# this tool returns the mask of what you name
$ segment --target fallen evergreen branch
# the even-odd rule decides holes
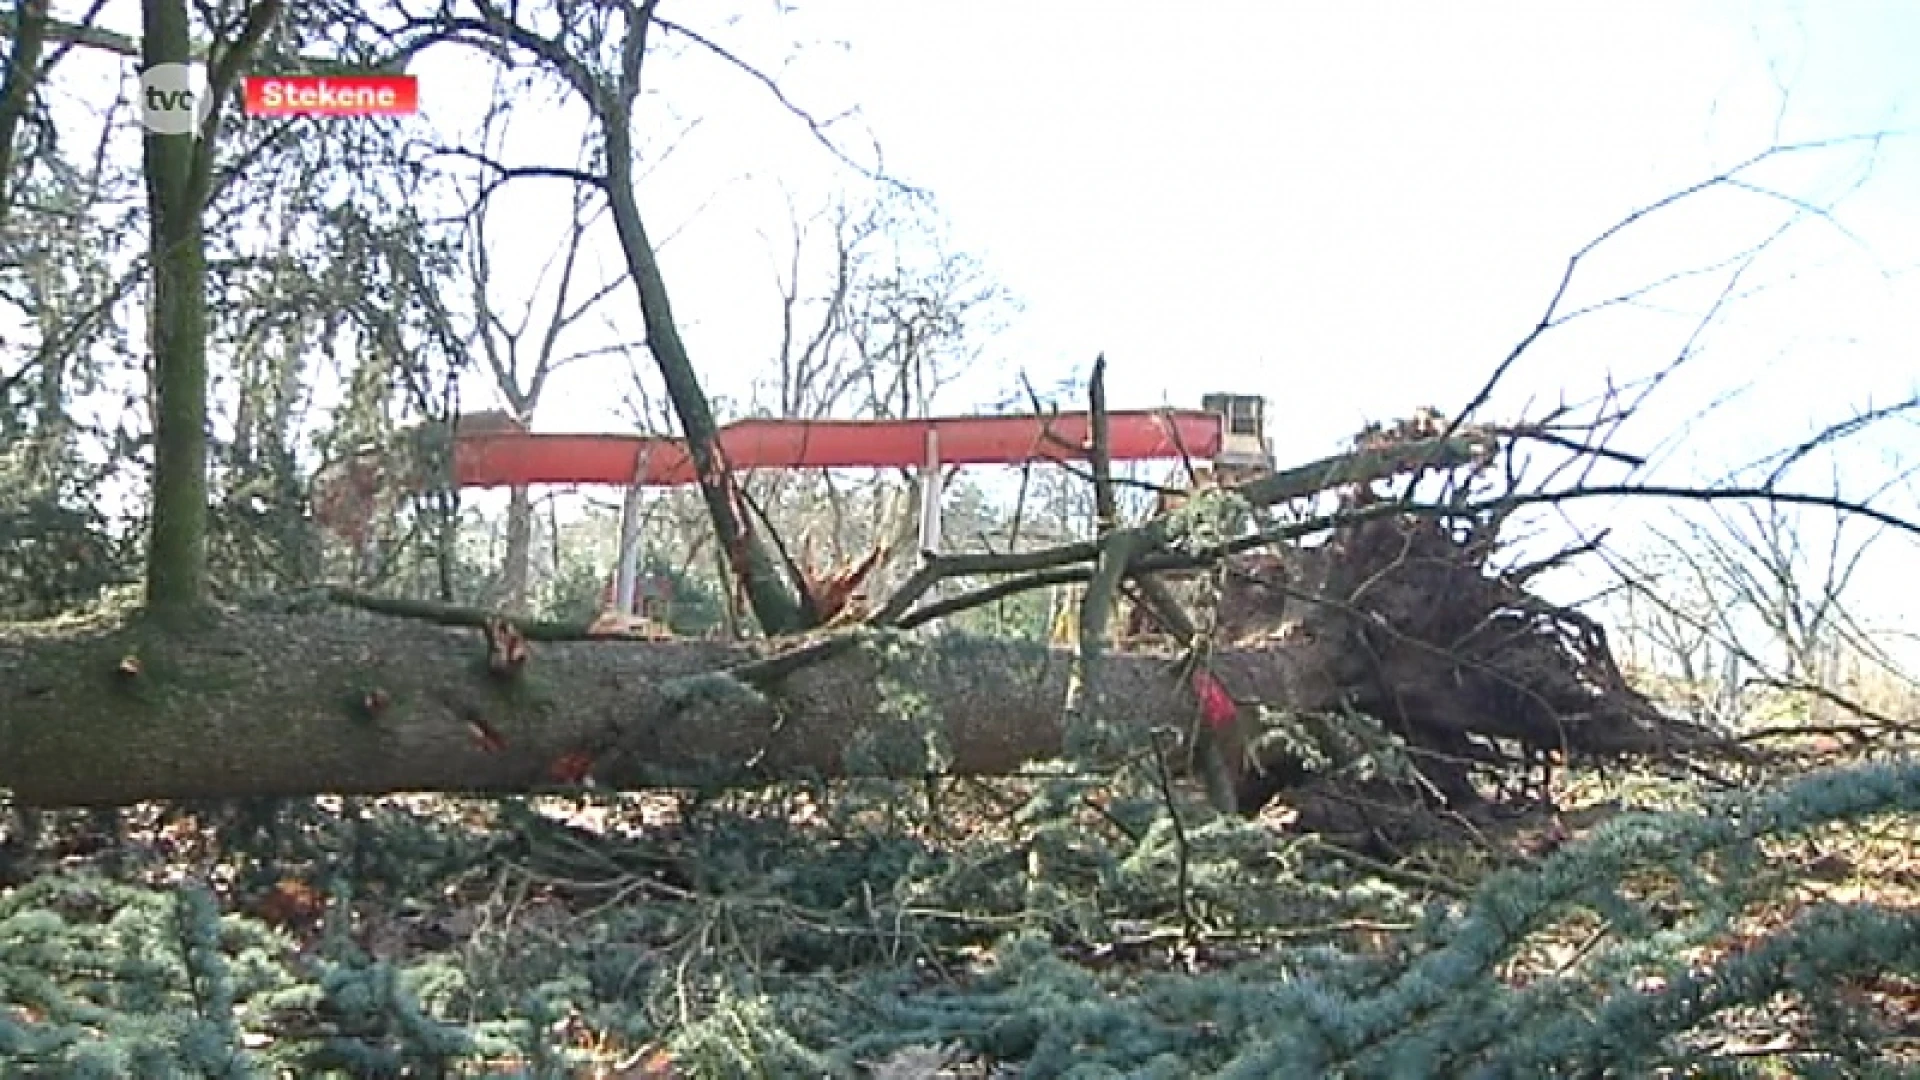
[[[1447,943],[1416,960],[1384,992],[1362,999],[1310,979],[1280,991],[1280,1010],[1297,1016],[1273,1041],[1243,1056],[1228,1076],[1261,1077],[1282,1066],[1322,1073],[1348,1066],[1357,1075],[1453,1075],[1483,1048],[1517,1033],[1530,1040],[1539,1027],[1515,1027],[1516,1011],[1530,1011],[1527,992],[1509,991],[1493,971],[1523,939],[1569,907],[1616,886],[1630,872],[1648,865],[1671,866],[1695,863],[1702,855],[1827,824],[1920,809],[1920,763],[1908,761],[1829,770],[1755,797],[1725,800],[1707,812],[1628,815],[1611,820],[1584,841],[1561,850],[1535,870],[1502,872],[1487,881],[1461,917],[1441,920],[1434,933]],[[1603,1026],[1643,1014],[1616,1009],[1591,1020],[1591,1044],[1610,1048],[1663,1040],[1684,1030],[1621,1032]],[[1410,1074],[1400,1071],[1419,1062],[1436,1071]]]
[[[1761,1009],[1777,1026],[1789,1002],[1798,1039],[1777,1060],[1806,1075],[1871,1075],[1888,1067],[1889,1034],[1848,1006],[1847,982],[1865,975],[1920,976],[1920,914],[1859,905],[1814,907],[1762,940],[1743,921],[1773,910],[1754,859],[1757,843],[1832,823],[1920,809],[1920,765],[1911,761],[1831,771],[1699,812],[1619,817],[1535,866],[1490,877],[1462,908],[1436,907],[1415,931],[1366,950],[1306,942],[1286,929],[1396,907],[1404,918],[1415,898],[1308,859],[1314,847],[1253,822],[1218,818],[1187,835],[1192,901],[1232,931],[1185,942],[1174,930],[1180,850],[1160,802],[1146,793],[1087,811],[1080,784],[990,821],[949,849],[879,825],[886,802],[840,796],[824,833],[781,812],[700,811],[668,852],[635,835],[598,867],[533,880],[595,900],[560,936],[501,910],[487,938],[398,964],[327,952],[294,965],[283,941],[246,918],[212,919],[208,899],[58,874],[0,896],[0,1071],[25,1075],[263,1074],[270,1069],[435,1070],[484,1061],[559,1062],[558,1019],[664,1051],[689,1075],[863,1075],[862,1064],[917,1047],[960,1045],[1032,1077],[1179,1076],[1511,1077],[1736,1072],[1760,1059],[1730,1056],[1714,1039]],[[1525,963],[1532,980],[1517,984],[1505,970],[1545,937],[1573,948],[1564,964]],[[805,853],[767,865],[770,851]]]
[[[242,1048],[233,1011],[256,993],[285,979],[270,954],[283,946],[264,927],[221,919],[205,893],[191,887],[176,895],[90,877],[50,875],[0,897],[0,1060],[7,1074],[85,1077],[180,1075],[242,1078],[260,1075],[267,1063]]]
[[[1608,1068],[1646,1075],[1672,1058],[1667,1044],[1675,1033],[1691,1031],[1734,1006],[1763,1006],[1780,993],[1827,998],[1843,979],[1872,974],[1920,975],[1920,913],[1883,910],[1869,905],[1825,905],[1809,910],[1786,929],[1702,973],[1678,969],[1668,972],[1663,988],[1649,993],[1616,993],[1601,1005],[1597,1014],[1569,1013],[1554,1023],[1534,1029],[1493,1058],[1484,1069],[1491,1075],[1541,1075],[1553,1067],[1578,1074]],[[1825,1032],[1826,1056],[1846,1056],[1850,1065],[1869,1065],[1876,1038],[1888,1035],[1849,1015],[1838,1031]]]

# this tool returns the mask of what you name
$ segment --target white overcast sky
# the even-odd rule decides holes
[[[795,100],[823,116],[858,108],[841,135],[855,148],[870,131],[895,174],[934,193],[946,213],[953,245],[975,255],[1022,303],[969,385],[943,404],[958,413],[1011,388],[1015,371],[1051,385],[1106,352],[1113,406],[1192,405],[1213,389],[1262,394],[1272,400],[1270,434],[1283,462],[1322,455],[1363,423],[1461,403],[1541,314],[1570,254],[1626,213],[1779,143],[1920,128],[1920,4],[1894,0],[1367,3],[1016,3],[1011,0],[820,0],[791,7],[741,0],[737,24],[719,22],[718,5],[666,0],[660,13],[695,25],[777,76]],[[1910,136],[1798,156],[1752,179],[1817,204],[1839,199],[1835,219],[1803,221],[1743,278],[1741,296],[1697,344],[1699,355],[1626,434],[1626,448],[1659,452],[1678,478],[1711,478],[1863,406],[1912,394],[1920,362],[1920,141]],[[738,395],[770,359],[776,332],[773,266],[786,236],[785,197],[807,211],[850,182],[758,85],[710,57],[691,53],[651,64],[652,146],[678,145],[648,173],[642,197],[694,359],[720,394]],[[1489,415],[1497,420],[1650,373],[1673,358],[1724,276],[1557,330],[1517,369]],[[1785,205],[1752,192],[1729,192],[1649,218],[1599,254],[1570,297],[1575,306],[1723,259],[1767,234]],[[536,420],[543,430],[623,430],[618,370],[581,364],[555,380]],[[508,265],[530,272],[552,244],[565,190],[537,182],[513,192]],[[454,122],[488,93],[478,61],[444,54],[416,65],[429,119]],[[512,155],[521,162],[572,163],[580,111],[530,101]],[[1906,427],[1859,451],[1858,476],[1895,475]],[[1913,573],[1912,544],[1893,538],[1881,573]],[[624,294],[610,310],[636,338],[638,317]],[[139,9],[121,0],[109,19],[135,30]],[[667,110],[699,124],[678,141]]]

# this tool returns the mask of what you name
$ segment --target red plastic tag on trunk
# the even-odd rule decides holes
[[[576,751],[564,754],[549,764],[548,777],[554,782],[565,785],[581,785],[589,779],[594,761],[593,755],[583,752]]]
[[[1195,668],[1191,678],[1191,687],[1200,705],[1202,717],[1209,726],[1217,731],[1233,725],[1237,715],[1237,705],[1217,678],[1207,669]]]

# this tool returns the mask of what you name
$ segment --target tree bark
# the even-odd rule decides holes
[[[736,785],[847,775],[1007,774],[1029,761],[1059,756],[1070,652],[1025,643],[960,636],[880,639],[790,675],[765,697],[718,672],[759,655],[753,647],[717,642],[539,642],[517,681],[503,682],[487,672],[480,632],[336,608],[312,615],[230,614],[188,634],[139,621],[0,628],[0,784],[28,806],[111,806],[146,800],[436,791],[510,794],[554,785],[568,754],[592,755],[596,782],[611,787]],[[1186,727],[1193,705],[1158,655],[1113,655],[1103,673],[1123,725]],[[1284,650],[1218,654],[1214,667],[1241,694],[1270,701],[1323,699],[1330,690]]]

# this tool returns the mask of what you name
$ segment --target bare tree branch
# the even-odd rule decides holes
[[[870,167],[857,162],[831,137],[830,129],[840,121],[858,113],[855,109],[823,121],[793,101],[775,79],[704,35],[681,24],[655,16],[653,21],[663,29],[687,39],[762,85],[787,112],[805,125],[818,143],[840,162],[867,179],[893,186],[903,192],[919,195],[924,192],[886,174],[882,154],[877,141],[872,147],[876,163]]]
[[[1458,409],[1444,435],[1449,437],[1484,407],[1509,372],[1543,335],[1594,308],[1583,308],[1568,314],[1561,309],[1583,263],[1600,247],[1639,223],[1707,191],[1731,185],[1762,164],[1778,158],[1864,143],[1877,147],[1884,137],[1881,133],[1771,146],[1726,170],[1630,212],[1580,248],[1569,259],[1539,321],[1494,368],[1480,388]],[[1828,215],[1812,207],[1812,212]]]

